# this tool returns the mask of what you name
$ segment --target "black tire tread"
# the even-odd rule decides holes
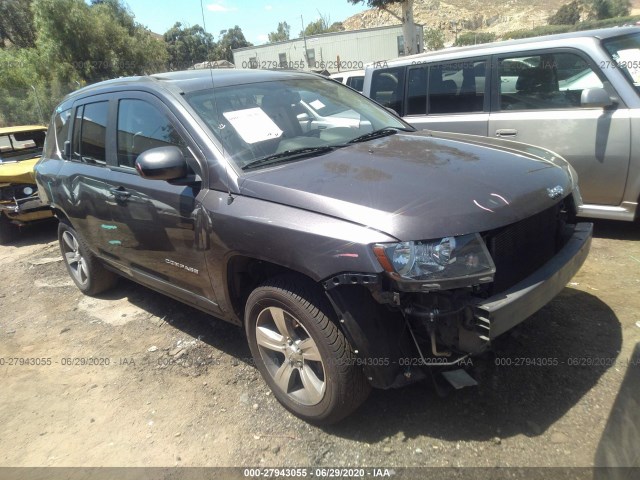
[[[336,323],[330,318],[334,310],[320,288],[311,281],[302,276],[286,274],[265,281],[249,295],[247,304],[252,303],[252,298],[265,289],[278,291],[283,295],[288,296],[299,304],[302,308],[308,312],[324,336],[333,356],[332,360],[336,363],[339,379],[336,383],[339,389],[338,396],[340,407],[333,410],[331,414],[316,423],[326,425],[338,422],[356,410],[366,399],[372,389],[360,367],[355,366],[354,360],[356,356],[351,345]]]
[[[61,243],[62,233],[66,230],[72,231],[78,242],[82,251],[82,255],[88,267],[91,277],[88,288],[84,289],[79,286],[78,287],[83,293],[90,296],[94,296],[104,292],[114,287],[118,280],[118,276],[114,273],[106,269],[100,261],[92,252],[84,240],[68,222],[61,220],[58,226],[58,238]]]

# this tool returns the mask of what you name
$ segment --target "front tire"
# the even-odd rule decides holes
[[[117,275],[110,271],[106,270],[100,262],[90,250],[84,241],[70,225],[62,221],[58,225],[58,237],[61,253],[69,274],[76,285],[84,294],[92,296],[103,292],[113,287],[117,281]]]
[[[362,404],[370,392],[370,387],[357,363],[351,346],[344,335],[330,318],[332,310],[322,293],[312,282],[298,276],[283,276],[265,282],[251,293],[247,301],[245,313],[245,324],[249,344],[256,366],[280,403],[292,413],[306,421],[316,424],[331,424],[343,419]]]

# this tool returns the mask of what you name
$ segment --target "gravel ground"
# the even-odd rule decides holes
[[[409,467],[587,467],[617,463],[640,466],[638,414],[628,414],[622,425],[633,424],[621,434],[615,415],[623,398],[638,399],[640,365],[632,363],[634,350],[640,339],[640,231],[639,225],[598,221],[591,253],[584,267],[555,300],[495,344],[495,354],[474,361],[472,372],[480,385],[440,398],[428,382],[399,390],[376,391],[356,413],[335,427],[317,428],[298,420],[277,403],[252,365],[242,330],[123,279],[115,290],[98,298],[85,297],[72,285],[59,256],[53,224],[27,230],[18,244],[0,247],[0,264],[4,279],[0,288],[0,385],[0,467],[133,467],[385,467],[393,470]],[[590,471],[580,471],[580,478],[592,478]],[[629,472],[629,479],[640,478],[638,470]],[[451,471],[430,470],[437,477]]]

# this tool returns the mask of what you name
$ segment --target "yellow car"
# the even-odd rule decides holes
[[[33,222],[53,217],[52,209],[42,204],[38,196],[34,175],[34,167],[41,157],[47,129],[43,126],[18,126],[0,128],[0,245],[15,238],[21,226]]]

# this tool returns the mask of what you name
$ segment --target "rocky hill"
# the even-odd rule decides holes
[[[414,14],[415,22],[422,25],[426,28],[436,28],[444,30],[447,44],[452,43],[455,37],[455,28],[458,32],[471,30],[482,32],[491,32],[499,36],[509,31],[520,29],[526,29],[547,24],[548,17],[557,11],[560,6],[570,2],[569,0],[414,0]],[[342,22],[346,30],[351,30],[399,24],[399,19],[384,10],[370,9],[350,17]],[[633,13],[640,13],[640,0],[632,1]],[[396,5],[389,9],[398,15],[400,14],[400,6]]]

